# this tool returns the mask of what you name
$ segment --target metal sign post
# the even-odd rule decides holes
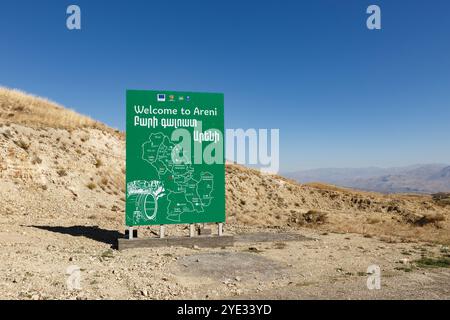
[[[165,236],[165,227],[164,225],[160,225],[160,237],[162,240]]]

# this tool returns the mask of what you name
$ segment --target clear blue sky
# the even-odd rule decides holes
[[[124,1],[75,0],[71,1],[3,1],[0,7],[0,85],[21,89],[34,94],[44,96],[122,130],[125,125],[125,89],[156,89],[223,92],[226,98],[226,128],[280,128],[282,171],[321,167],[391,166],[450,161],[450,1],[379,1],[349,0],[343,1]],[[377,3],[382,9],[382,31],[371,31],[366,28],[366,7]],[[78,4],[82,11],[82,31],[66,30],[66,9],[69,4]]]

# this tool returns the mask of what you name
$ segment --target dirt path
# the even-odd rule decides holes
[[[424,243],[393,243],[354,234],[325,234],[307,229],[282,231],[292,233],[281,237],[273,234],[277,229],[244,229],[239,226],[228,226],[227,232],[240,233],[246,230],[247,236],[238,236],[235,247],[224,249],[175,248],[141,249],[126,250],[121,252],[110,248],[119,234],[112,225],[94,227],[71,221],[14,221],[2,218],[0,222],[0,299],[57,299],[61,298],[78,299],[192,299],[245,298],[278,299],[392,299],[450,299],[450,270],[439,268],[427,269],[415,268],[411,262],[423,256],[438,256],[448,248]],[[381,270],[381,290],[367,290],[367,268],[371,265],[378,265]],[[81,290],[68,290],[67,279],[71,277],[66,271],[71,266],[79,266]]]

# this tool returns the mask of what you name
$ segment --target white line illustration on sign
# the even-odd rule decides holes
[[[133,215],[134,221],[149,220],[155,220],[157,215],[158,207],[158,199],[165,195],[163,185],[161,181],[154,180],[150,181],[141,180],[138,180],[127,183],[127,194],[129,199],[135,203],[135,210]]]
[[[204,208],[210,206],[213,197],[214,183],[214,175],[209,172],[205,172],[195,175],[195,170],[189,158],[181,156],[182,161],[173,161],[173,153],[184,154],[183,150],[179,145],[172,142],[169,137],[161,133],[152,133],[147,141],[142,144],[142,160],[151,165],[155,170],[160,180],[167,181],[165,188],[168,202],[166,219],[175,222],[180,222],[182,213],[201,213],[205,212]]]

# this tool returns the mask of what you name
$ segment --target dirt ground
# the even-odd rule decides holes
[[[123,234],[110,225],[96,227],[86,224],[42,219],[31,224],[24,219],[15,223],[3,217],[0,222],[0,299],[244,299],[450,299],[450,268],[418,268],[414,261],[424,256],[428,257],[439,256],[448,250],[444,245],[415,242],[404,242],[366,237],[356,234],[326,233],[309,229],[254,228],[237,225],[226,225],[226,234],[237,234],[235,247],[223,248],[147,248],[119,251],[115,249],[115,240]],[[367,286],[367,268],[372,265],[380,266],[381,273],[381,288],[369,290]],[[71,266],[80,269],[80,289],[70,288],[67,283]],[[185,228],[169,226],[169,234],[189,234]],[[151,235],[156,229],[141,230],[140,235]],[[270,233],[269,241],[256,241],[266,233]]]

